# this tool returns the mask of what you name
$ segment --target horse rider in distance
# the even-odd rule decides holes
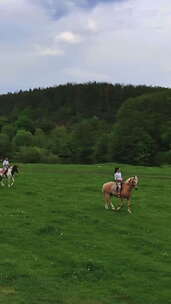
[[[2,164],[3,166],[3,175],[7,176],[6,175],[6,174],[10,166],[10,165],[9,161],[7,157],[5,157]]]
[[[122,187],[123,177],[122,179],[122,174],[120,168],[115,168],[114,175],[114,179],[116,183],[116,188],[118,197],[120,198],[121,191]]]

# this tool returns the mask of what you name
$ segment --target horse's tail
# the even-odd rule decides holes
[[[105,184],[103,184],[102,188],[102,192],[103,194],[105,190],[104,189]]]

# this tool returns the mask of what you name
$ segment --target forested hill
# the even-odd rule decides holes
[[[139,86],[115,84],[99,83],[74,84],[68,84],[50,88],[42,89],[37,89],[15,93],[9,93],[5,95],[0,95],[0,137],[1,157],[6,155],[19,161],[38,162],[62,162],[89,163],[109,161],[119,161],[142,164],[147,164],[160,163],[161,159],[168,162],[170,147],[168,141],[169,136],[167,132],[170,127],[168,127],[166,121],[169,122],[164,112],[157,110],[165,108],[164,104],[167,99],[167,109],[170,104],[170,90],[158,87]],[[160,117],[160,120],[165,120],[165,127],[160,126],[165,134],[160,139],[160,135],[156,136],[155,131],[157,121],[156,117]],[[147,110],[155,114],[150,116],[150,122],[145,119]],[[134,126],[138,135],[134,136]],[[133,145],[128,145],[128,137]],[[154,100],[159,100],[157,107]],[[127,133],[128,128],[132,135]],[[163,148],[162,139],[165,143]],[[165,111],[169,113],[170,108]],[[148,123],[151,127],[147,128]],[[143,133],[143,137],[139,134]],[[160,156],[158,152],[162,152]],[[137,156],[136,151],[139,151]],[[155,135],[153,139],[153,132]]]
[[[16,93],[14,94],[0,95],[0,115],[6,115],[11,121],[17,118],[24,111],[29,113],[31,119],[38,124],[42,121],[50,119],[50,122],[59,123],[65,123],[78,121],[83,118],[87,118],[95,116],[101,119],[107,120],[109,122],[114,122],[117,111],[123,102],[129,98],[139,96],[148,93],[157,92],[163,90],[161,87],[134,86],[130,85],[125,86],[118,84],[114,85],[105,83],[98,83],[75,84],[60,85],[60,86],[44,89],[37,89]]]

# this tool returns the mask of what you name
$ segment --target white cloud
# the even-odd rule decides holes
[[[103,78],[103,81],[110,81],[110,80],[107,74],[99,73],[92,70],[90,72],[90,70],[85,68],[83,73],[82,69],[78,67],[74,67],[70,68],[67,68],[63,70],[67,77],[71,77],[71,79],[78,79],[78,78],[83,82],[88,81],[88,79],[99,81],[101,81]]]
[[[61,50],[56,48],[44,47],[37,45],[35,47],[35,53],[38,57],[39,55],[42,56],[60,56],[64,54],[65,53]]]
[[[97,22],[93,19],[91,18],[87,20],[87,29],[92,32],[97,32],[98,31],[98,27]]]
[[[65,32],[61,32],[60,34],[56,35],[56,40],[58,41],[62,41],[64,42],[73,44],[78,43],[81,41],[81,37],[79,35],[72,32],[67,31]]]

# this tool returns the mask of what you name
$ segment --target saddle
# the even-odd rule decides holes
[[[114,186],[113,184],[112,194],[118,196],[116,197],[120,197],[120,193],[122,190],[122,186],[123,182],[120,183],[120,188],[117,182],[115,182]]]
[[[7,174],[8,168],[5,169],[4,168],[2,174],[5,176],[7,176]]]

